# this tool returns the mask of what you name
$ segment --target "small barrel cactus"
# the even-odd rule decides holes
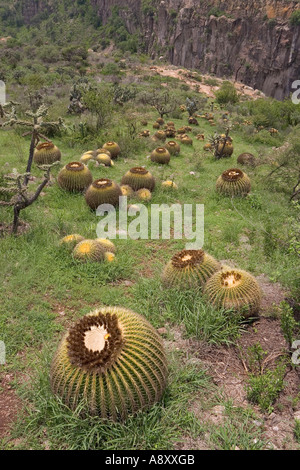
[[[93,154],[88,153],[84,153],[80,158],[80,160],[79,161],[84,164],[88,164],[92,159],[93,161]]]
[[[119,155],[121,151],[119,146],[116,142],[110,141],[108,142],[106,142],[103,146],[103,148],[109,151],[112,159],[116,159]]]
[[[206,143],[203,148],[204,151],[209,151],[213,149],[213,148],[211,143]]]
[[[163,142],[165,141],[167,136],[166,137],[166,133],[162,130],[157,130],[159,131],[155,132],[154,137],[157,140],[159,140]]]
[[[150,158],[152,162],[158,163],[161,164],[167,164],[170,162],[171,156],[169,152],[166,148],[162,147],[159,147],[157,148],[151,152]]]
[[[126,185],[121,185],[120,188],[123,196],[125,196],[129,198],[133,196],[134,194],[134,190],[130,187],[132,186]]]
[[[59,246],[65,247],[69,250],[72,251],[76,245],[80,242],[84,240],[84,237],[78,234],[71,234],[62,238],[59,243],[61,245]]]
[[[59,186],[63,189],[67,191],[74,192],[80,192],[85,190],[91,183],[93,179],[91,171],[87,167],[87,166],[80,162],[70,162],[61,169],[58,175],[57,180]]]
[[[165,123],[163,118],[159,118],[155,121],[161,126],[165,124],[163,123]]]
[[[98,163],[108,167],[113,166],[114,166],[114,162],[112,160],[110,156],[105,153],[100,153],[96,155],[94,159],[95,159],[96,163],[97,161]]]
[[[233,168],[234,169],[229,169],[223,172],[221,176],[217,179],[216,186],[217,191],[223,195],[235,197],[236,196],[245,196],[250,192],[251,188],[251,183],[249,177],[242,170]]]
[[[105,153],[106,154],[111,158],[112,158],[111,152],[107,149],[102,147],[103,148],[98,148],[95,152],[96,155]]]
[[[166,355],[161,338],[149,322],[142,316],[130,310],[118,307],[103,307],[79,319],[63,337],[52,360],[50,375],[51,390],[71,409],[75,409],[79,404],[85,404],[85,411],[92,415],[97,415],[101,418],[116,421],[124,421],[128,416],[152,406],[161,399],[167,384],[168,369]]]
[[[137,198],[142,201],[150,201],[152,197],[151,191],[149,189],[145,188],[140,188],[136,193]]]
[[[216,151],[216,156],[217,158],[230,157],[232,156],[234,149],[233,145],[231,141],[226,141],[226,143],[225,143],[221,141],[218,145]]]
[[[250,153],[241,153],[237,159],[237,162],[242,165],[255,166],[256,160],[254,156]]]
[[[180,146],[177,142],[173,141],[170,141],[165,144],[165,148],[169,151],[170,155],[179,155],[181,150]]]
[[[178,189],[178,187],[176,183],[170,180],[167,180],[163,182],[162,181],[162,185],[161,183],[162,188],[167,189],[176,189],[174,190]]]
[[[209,301],[217,308],[232,309],[240,313],[246,318],[258,312],[261,301],[261,290],[259,284],[253,276],[244,270],[229,268],[231,267],[224,267],[212,276],[207,282],[204,290],[204,294],[207,295]]]
[[[102,179],[95,180],[88,188],[85,194],[85,199],[89,207],[94,210],[100,205],[105,204],[110,204],[116,207],[119,203],[119,197],[122,196],[122,192],[118,184],[111,180],[106,178],[100,178]]]
[[[36,164],[41,165],[50,165],[55,162],[61,160],[61,151],[51,142],[43,142],[39,144],[38,144],[35,149],[34,151],[33,160]]]
[[[103,262],[104,258],[105,249],[103,245],[95,240],[88,239],[84,239],[84,240],[80,242],[74,247],[73,252],[73,257],[77,260],[83,262]]]
[[[192,138],[188,137],[190,136],[184,135],[183,135],[180,140],[182,144],[187,145],[193,145],[193,141]]]
[[[181,290],[188,289],[202,289],[208,279],[221,268],[220,263],[210,255],[201,250],[184,250],[175,254],[165,267],[162,274],[162,282],[164,287],[171,288],[177,288]]]
[[[149,171],[143,167],[133,167],[122,177],[121,184],[130,186],[134,191],[144,188],[146,188],[153,192],[155,185],[155,179]]]

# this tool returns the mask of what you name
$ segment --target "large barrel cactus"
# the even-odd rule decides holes
[[[138,191],[139,189],[146,188],[153,192],[155,185],[155,180],[152,174],[146,169],[142,167],[133,167],[122,177],[121,184],[130,186],[134,191]]]
[[[85,194],[85,198],[88,205],[91,209],[95,210],[99,205],[106,204],[110,204],[116,207],[119,203],[119,197],[122,196],[122,192],[118,184],[111,180],[106,178],[100,178],[102,179],[95,180],[88,188]]]
[[[230,268],[225,266],[211,277],[207,282],[204,290],[204,294],[207,295],[209,301],[217,308],[232,309],[240,313],[246,318],[258,312],[261,301],[261,290],[259,284],[253,276],[244,270]]]
[[[250,192],[251,188],[251,183],[249,178],[246,173],[239,169],[233,168],[225,171],[222,174],[217,180],[216,184],[216,188],[218,192],[227,196],[233,196],[231,197],[240,196],[245,196]]]
[[[58,175],[57,181],[59,186],[63,189],[67,191],[74,192],[80,192],[85,190],[91,183],[93,179],[91,171],[81,162],[70,162],[61,169]]]
[[[145,318],[138,314],[129,310],[118,307],[103,307],[79,319],[63,337],[53,358],[51,368],[50,378],[53,392],[60,397],[67,406],[73,409],[79,404],[84,404],[89,413],[111,420],[124,420],[130,415],[150,407],[161,399],[166,386],[167,376],[167,360],[162,342],[157,332]]]
[[[181,290],[187,289],[198,289],[203,287],[208,279],[216,272],[220,269],[220,263],[202,250],[184,250],[175,254],[165,267],[162,274],[162,282],[164,287],[169,288],[177,288]]]
[[[35,147],[33,159],[36,164],[41,165],[49,165],[57,161],[61,161],[61,151],[51,142],[43,142],[39,144]]]

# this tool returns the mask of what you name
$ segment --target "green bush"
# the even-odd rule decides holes
[[[300,10],[297,10],[293,12],[290,18],[290,24],[293,26],[299,26],[300,24]]]
[[[239,97],[236,90],[234,86],[231,82],[228,81],[224,81],[221,87],[216,93],[216,102],[221,105],[231,104],[235,104],[239,101]]]

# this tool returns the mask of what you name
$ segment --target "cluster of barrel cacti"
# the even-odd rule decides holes
[[[199,250],[184,250],[173,255],[163,270],[162,275],[162,283],[165,288],[172,288],[182,290],[194,290],[204,295],[212,305],[218,308],[235,311],[247,318],[258,313],[261,300],[261,290],[259,285],[255,278],[249,273],[238,268],[233,268],[222,264],[213,257],[201,249]]]
[[[124,420],[130,415],[150,407],[161,399],[167,384],[168,368],[166,356],[162,341],[157,332],[144,317],[132,311],[119,307],[104,307],[86,315],[76,322],[63,337],[52,360],[51,371],[51,384],[53,392],[72,410],[82,403],[90,414],[114,421]],[[161,278],[164,289],[191,290],[204,298],[217,309],[229,310],[246,318],[257,315],[261,302],[261,290],[254,276],[243,270],[224,265],[203,250],[183,250],[174,254],[163,269]],[[149,201],[157,183],[151,172],[142,166],[133,167],[124,174],[119,184],[108,178],[93,179],[88,163],[93,162],[112,167],[121,150],[116,142],[107,142],[98,150],[85,152],[78,162],[68,163],[58,174],[58,183],[61,188],[73,192],[78,191],[83,192],[87,204],[93,211],[101,204],[119,205],[119,196],[135,197],[143,201]],[[60,246],[68,251],[77,262],[110,262],[115,259],[116,247],[109,239],[88,239],[77,233],[63,237],[60,241]],[[155,132],[153,137],[160,145],[151,152],[150,161],[162,165],[168,164],[173,156],[178,156],[181,151],[180,144],[174,140],[166,142],[167,138],[177,139],[184,145],[193,145],[193,140],[186,134],[192,129],[188,125],[176,130],[173,122],[166,122],[160,117],[153,125]],[[241,169],[233,168],[223,172],[217,181],[216,188],[219,193],[229,196],[246,196],[251,189],[250,178]],[[221,135],[213,142],[206,144],[206,149],[214,151],[216,158],[230,157],[233,152],[232,139],[227,135]],[[176,183],[172,179],[161,182],[162,189],[177,189]],[[254,164],[250,153],[240,157],[240,164]],[[200,125],[195,116],[190,116],[188,123],[195,126]],[[207,113],[203,116],[214,126],[213,113]],[[139,137],[150,137],[150,130],[140,132]],[[204,140],[204,134],[198,134],[197,140]],[[143,125],[149,124],[144,120]]]
[[[115,259],[116,247],[112,241],[108,239],[100,239],[102,238],[92,239],[86,238],[79,234],[72,234],[64,236],[62,239],[61,237],[59,244],[61,248],[65,250],[72,255],[74,260],[81,262],[102,262],[104,261],[111,262]]]

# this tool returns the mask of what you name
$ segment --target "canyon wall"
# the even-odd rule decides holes
[[[298,2],[280,0],[229,0],[225,2],[220,1],[194,0],[167,0],[150,2],[139,0],[91,0],[104,24],[108,19],[114,6],[120,7],[119,13],[125,21],[129,31],[133,33],[140,29],[144,42],[146,51],[153,56],[162,56],[173,64],[199,70],[201,72],[240,81],[280,100],[290,95],[292,82],[300,79],[300,26],[290,26],[289,17],[299,6]],[[217,16],[211,14],[213,7],[217,12]],[[151,3],[153,7],[149,13]]]
[[[113,7],[119,7],[119,14],[123,19],[129,32],[134,33],[138,32],[141,36],[145,52],[149,53],[153,58],[162,56],[172,64],[198,70],[202,73],[214,74],[219,77],[237,80],[280,100],[290,95],[292,82],[300,79],[300,26],[292,26],[289,21],[291,14],[300,7],[298,1],[280,0],[229,0],[225,1],[215,0],[89,0],[104,25],[112,14]],[[28,24],[34,16],[45,8],[55,12],[55,2],[51,0],[23,0],[23,15]]]

